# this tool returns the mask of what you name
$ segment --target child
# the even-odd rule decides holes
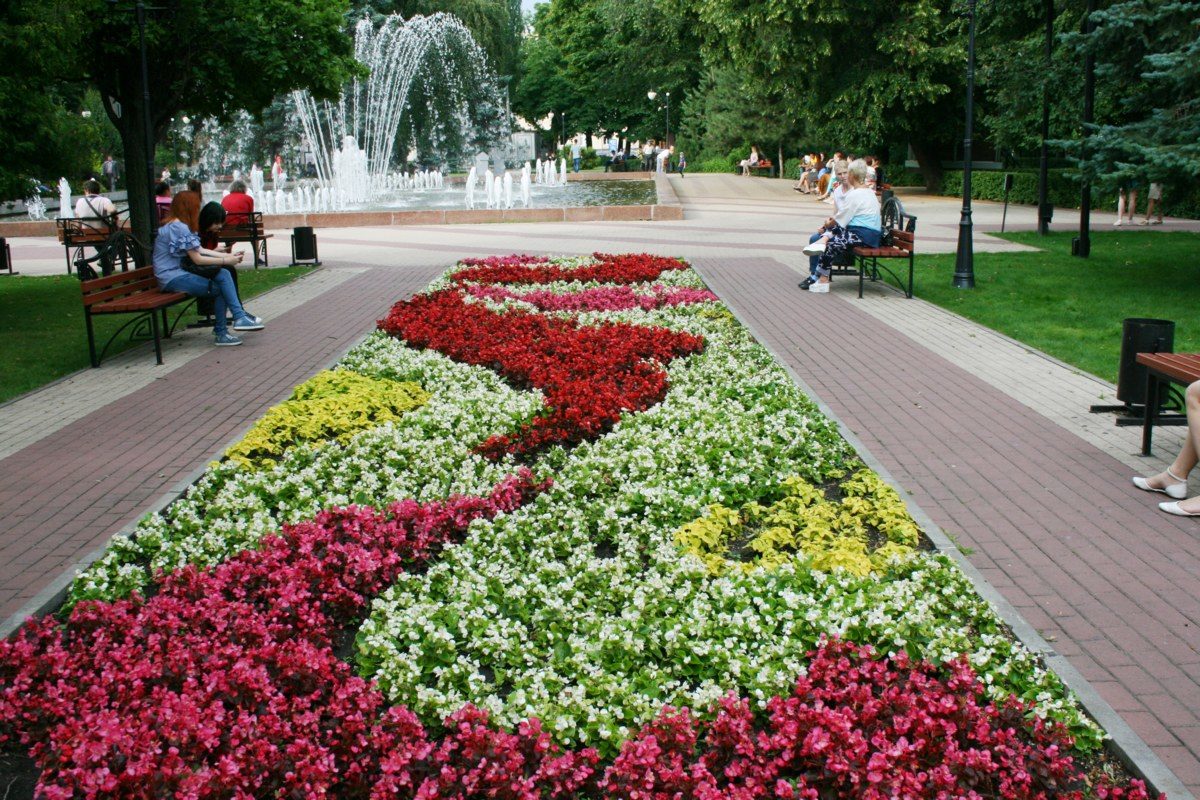
[[[677,171],[681,178],[683,179],[686,168],[686,156],[681,150],[678,156]]]

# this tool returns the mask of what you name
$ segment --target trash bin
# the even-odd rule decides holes
[[[302,262],[308,262],[312,265],[319,265],[316,237],[312,226],[294,227],[292,237],[292,266],[298,266]]]
[[[1128,405],[1145,406],[1147,369],[1136,362],[1137,353],[1173,353],[1175,322],[1166,320],[1143,318],[1126,318],[1123,323],[1123,331],[1118,378],[1117,399]]]

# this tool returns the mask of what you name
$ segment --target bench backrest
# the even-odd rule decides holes
[[[95,304],[150,290],[158,291],[158,283],[153,273],[153,267],[144,267],[124,272],[118,272],[111,275],[81,282],[81,287],[84,307],[89,307]]]
[[[102,218],[70,218],[57,220],[58,234],[59,238],[64,244],[71,246],[83,243],[92,243],[105,240],[117,227],[116,217],[104,217]]]
[[[900,248],[912,253],[915,249],[915,232],[895,229],[891,233],[892,246]]]
[[[234,212],[229,214],[226,222],[223,226],[219,235],[236,234],[236,235],[261,236],[263,231],[262,211],[254,211],[246,213]],[[229,222],[230,218],[235,222]]]

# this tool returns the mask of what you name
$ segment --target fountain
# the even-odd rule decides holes
[[[436,88],[438,100],[464,127],[470,124],[468,101],[471,92],[481,90],[502,105],[494,76],[488,71],[485,54],[459,19],[445,13],[414,17],[406,21],[398,15],[388,16],[378,30],[366,16],[355,25],[355,57],[369,69],[369,76],[347,84],[339,101],[316,101],[306,90],[292,93],[306,141],[312,145],[316,171],[321,184],[334,187],[335,205],[359,205],[386,193],[396,182],[389,177],[404,116],[413,101],[409,94],[417,78]],[[423,188],[441,187],[441,170],[415,172],[412,183]]]
[[[59,210],[59,219],[69,219],[74,217],[71,202],[71,192],[69,183],[65,177],[61,177],[58,184],[60,201]]]

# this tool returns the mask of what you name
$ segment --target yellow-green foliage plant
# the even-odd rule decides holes
[[[258,468],[279,458],[288,447],[304,442],[347,441],[356,433],[397,419],[403,414],[426,403],[431,396],[416,383],[373,378],[348,370],[329,370],[322,372],[295,388],[288,400],[269,409],[240,442],[225,452],[227,458],[244,466]]]
[[[859,576],[884,571],[890,558],[913,552],[919,546],[919,529],[895,491],[872,472],[863,468],[841,482],[841,500],[828,500],[822,490],[800,477],[787,478],[778,489],[782,496],[766,505],[753,501],[736,510],[718,505],[709,506],[704,516],[682,526],[676,533],[676,541],[685,552],[698,557],[715,576],[733,570],[746,572],[777,567],[801,554],[807,558],[812,569],[830,571],[840,568]],[[871,531],[877,534],[873,545]]]

